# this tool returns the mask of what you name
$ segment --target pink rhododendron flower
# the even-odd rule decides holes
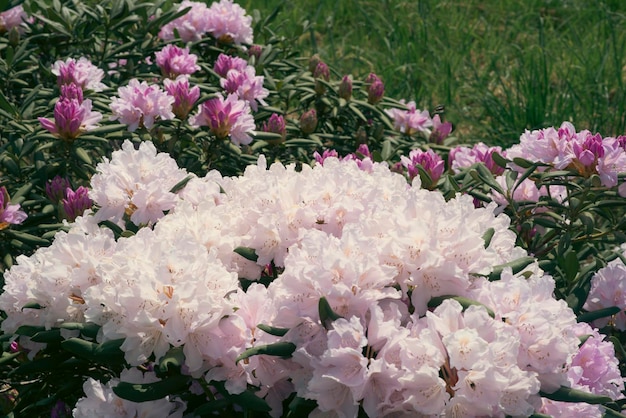
[[[163,26],[159,33],[159,37],[164,40],[169,41],[174,39],[176,31],[184,42],[199,41],[207,32],[215,38],[225,43],[248,44],[253,43],[252,18],[246,15],[245,9],[229,0],[223,0],[213,3],[209,8],[204,3],[185,0],[178,7],[178,11],[191,8],[188,13]]]
[[[30,20],[28,14],[24,10],[22,5],[19,5],[0,13],[0,33],[9,32],[12,28],[17,28],[18,32],[23,33],[25,29],[27,22],[32,24],[32,17]]]
[[[193,1],[185,0],[178,5],[177,11],[181,11],[187,8],[191,8],[186,14],[168,23],[161,28],[158,37],[166,41],[170,41],[176,38],[175,32],[177,32],[183,42],[191,42],[200,40],[208,30],[207,26],[209,17],[209,10],[205,3]]]
[[[457,147],[451,150],[449,154],[449,163],[451,168],[455,173],[459,173],[462,168],[467,168],[478,162],[484,163],[493,174],[498,175],[504,173],[504,168],[495,164],[492,157],[493,153],[497,153],[503,156],[507,156],[500,146],[490,147],[481,142],[471,148],[467,147]]]
[[[220,0],[219,2],[215,2],[208,8],[206,28],[209,33],[215,38],[225,43],[246,44],[253,44],[252,17],[247,15],[245,10],[239,5],[230,0]]]
[[[447,138],[452,131],[453,125],[449,122],[442,122],[440,117],[437,113],[432,119],[433,125],[431,134],[429,138],[429,142],[438,144],[442,144],[445,138]]]
[[[54,63],[52,67],[52,73],[57,76],[57,82],[59,86],[73,83],[79,86],[83,89],[92,90],[97,92],[107,88],[101,81],[104,76],[104,71],[95,66],[85,57],[82,57],[77,60],[73,58],[67,58],[65,61],[59,60]]]
[[[118,88],[118,93],[119,97],[112,97],[110,106],[112,113],[110,120],[118,120],[123,123],[128,125],[128,130],[132,132],[141,126],[145,126],[147,129],[151,129],[157,119],[166,120],[173,118],[172,106],[175,102],[175,98],[169,95],[156,85],[150,85],[144,81],[140,83],[137,79],[131,79],[127,86]]]
[[[217,59],[214,65],[214,70],[221,78],[226,78],[230,70],[234,70],[239,72],[243,72],[248,66],[247,62],[243,59],[238,57],[234,57],[226,54],[220,54]]]
[[[421,166],[430,177],[432,181],[432,185],[435,185],[445,170],[445,164],[441,156],[430,149],[423,151],[419,149],[416,149],[409,152],[409,157],[401,156],[401,164],[406,168],[410,180],[420,175],[417,166]]]
[[[156,52],[156,63],[159,67],[164,77],[174,79],[180,75],[189,75],[201,69],[197,64],[197,55],[189,53],[189,48],[180,48],[171,44],[166,46],[160,51]]]
[[[175,115],[182,120],[186,119],[188,115],[194,107],[195,103],[200,97],[200,90],[198,86],[190,88],[189,83],[189,78],[185,75],[180,75],[175,80],[167,79],[164,80],[164,87],[168,94],[174,98],[174,101],[172,110]]]
[[[92,106],[91,100],[87,99],[81,102],[77,99],[70,99],[62,97],[55,103],[54,114],[54,121],[46,118],[40,117],[38,119],[41,125],[52,134],[60,138],[71,142],[84,132],[97,128],[97,124],[102,118],[102,114],[91,110]]]
[[[606,267],[597,271],[591,279],[591,288],[588,296],[583,308],[588,311],[592,311],[615,306],[621,309],[617,314],[611,317],[600,318],[592,322],[593,326],[600,328],[611,325],[621,331],[626,330],[626,266],[619,258],[609,263]]]
[[[68,179],[57,175],[51,180],[47,182],[45,188],[47,197],[55,204],[57,204],[65,197],[65,193],[66,189],[72,187]]]
[[[423,132],[430,136],[430,132],[429,128],[433,126],[433,122],[427,110],[422,111],[417,109],[416,108],[415,102],[411,101],[406,106],[409,108],[406,110],[394,108],[385,110],[386,114],[393,119],[394,127],[396,130],[407,135],[411,135],[417,132]],[[400,102],[404,104],[404,99]]]
[[[201,104],[199,112],[190,118],[191,125],[196,126],[208,126],[212,133],[221,139],[230,136],[233,143],[237,145],[243,144],[246,145],[253,141],[251,135],[255,128],[254,120],[250,112],[250,108],[247,102],[241,100],[234,94],[229,94],[225,100],[222,95],[218,93],[216,98],[210,99]]]
[[[244,71],[229,70],[225,78],[220,79],[221,85],[228,94],[236,93],[240,100],[245,100],[253,111],[257,111],[258,107],[257,102],[264,106],[268,104],[263,99],[269,95],[269,91],[263,87],[264,76],[256,76],[255,69],[251,66],[247,66]]]
[[[27,217],[26,213],[22,210],[20,204],[11,204],[9,195],[5,186],[0,187],[0,188],[0,230],[7,228],[11,224],[21,224]]]
[[[80,186],[75,191],[68,187],[65,192],[65,198],[61,200],[63,208],[69,222],[73,222],[77,217],[82,215],[85,211],[93,206],[93,202],[88,195],[89,191],[86,187]]]

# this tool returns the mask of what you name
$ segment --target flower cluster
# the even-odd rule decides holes
[[[112,97],[110,105],[112,113],[111,120],[118,120],[128,126],[128,130],[132,132],[136,130],[140,127],[151,129],[157,119],[166,120],[175,118],[172,107],[175,102],[175,98],[165,92],[157,85],[150,85],[144,81],[140,82],[136,79],[131,79],[127,86],[118,88],[118,93],[119,97]]]
[[[57,82],[60,88],[61,94],[54,108],[54,121],[43,117],[38,118],[42,127],[57,137],[69,142],[72,142],[83,133],[97,128],[97,124],[102,118],[102,114],[92,110],[92,100],[83,98],[83,89],[99,91],[106,87],[101,83],[104,73],[85,58],[82,57],[77,61],[69,57],[65,62],[60,60],[54,63],[51,72],[57,76]]]
[[[415,102],[411,101],[406,104],[407,108],[406,110],[394,108],[385,110],[387,114],[393,121],[394,125],[394,129],[404,134],[411,135],[417,132],[426,132],[430,136],[430,129],[433,125],[433,122],[428,111],[426,110],[422,111],[417,109]],[[401,104],[405,103],[402,99]]]
[[[600,177],[603,186],[608,187],[617,186],[617,173],[626,172],[626,137],[603,137],[598,134],[593,134],[587,130],[577,132],[572,124],[565,121],[558,129],[553,127],[532,131],[526,131],[520,138],[520,143],[507,150],[507,156],[511,158],[520,157],[532,161],[544,163],[553,166],[556,170],[570,169],[586,177],[596,174]]]
[[[256,72],[254,67],[247,64],[243,59],[229,56],[221,53],[215,64],[215,72],[221,76],[220,84],[227,94],[236,94],[240,100],[245,100],[253,111],[257,111],[258,107],[258,103],[265,106],[267,103],[263,99],[269,95],[269,91],[263,87],[264,76],[256,76]]]
[[[370,158],[368,148],[361,148],[355,158],[339,159],[326,155],[323,164],[298,168],[275,163],[268,167],[263,156],[240,177],[223,177],[214,170],[204,178],[192,177],[177,195],[168,191],[187,176],[167,154],[158,154],[149,142],[136,149],[129,142],[98,166],[90,194],[97,206],[94,214],[84,213],[68,232],[58,233],[53,244],[29,257],[22,256],[6,274],[0,307],[7,315],[1,326],[7,334],[24,325],[54,327],[64,322],[91,322],[101,327],[97,342],[125,339],[121,348],[130,367],[159,361],[174,346],[184,351],[184,373],[209,385],[219,381],[230,395],[252,390],[272,408],[271,416],[281,416],[284,401],[293,394],[317,402],[313,415],[357,416],[361,407],[370,417],[399,415],[492,416],[525,416],[543,408],[540,393],[575,384],[616,399],[623,386],[613,354],[598,335],[579,349],[579,332],[575,331],[576,318],[565,302],[553,299],[554,281],[533,262],[516,275],[508,267],[493,281],[494,267],[519,259],[526,253],[516,245],[507,217],[494,215],[495,204],[476,209],[470,196],[459,196],[447,202],[439,193],[421,189],[419,177],[409,187],[404,177],[373,161],[366,171],[356,163]],[[75,406],[80,416],[101,407],[134,412],[134,408],[176,416],[184,406],[166,400],[136,406],[113,396],[110,389],[117,380],[104,384],[91,379],[84,383],[85,397]],[[115,239],[112,231],[97,224],[104,219],[120,224],[124,220],[151,226]],[[249,349],[275,345],[292,348],[279,356],[247,354]],[[156,380],[150,374],[123,372],[120,380],[143,382]],[[34,354],[44,346],[21,335],[19,345]],[[283,331],[275,334],[259,324]],[[23,308],[37,303],[40,309]]]
[[[18,5],[0,13],[0,33],[8,32],[15,28],[19,32],[24,32],[27,22],[32,23],[32,19],[30,19],[28,15],[24,10],[23,5]]]
[[[180,75],[189,75],[201,69],[196,63],[198,57],[194,54],[189,54],[189,48],[180,48],[171,44],[166,46],[160,51],[156,52],[156,63],[160,69],[163,76],[171,79],[175,79]]]
[[[620,307],[620,312],[613,316],[598,319],[593,322],[594,326],[602,328],[610,323],[617,329],[622,331],[626,330],[626,266],[621,259],[618,258],[610,263],[605,267],[596,272],[591,280],[591,288],[585,304],[584,309],[591,311],[612,307]]]
[[[0,230],[7,228],[11,224],[21,224],[27,217],[26,213],[22,210],[20,204],[10,203],[10,199],[9,195],[5,186],[0,186]]]
[[[466,147],[460,146],[452,149],[449,154],[449,166],[452,171],[457,173],[462,169],[470,167],[474,164],[479,163],[483,163],[494,175],[499,175],[504,173],[504,168],[494,163],[493,154],[497,153],[504,157],[507,156],[500,146],[490,147],[481,142],[480,142],[471,147]]]
[[[230,94],[225,98],[218,92],[214,98],[202,103],[198,112],[189,119],[192,126],[207,126],[214,135],[219,139],[223,139],[230,136],[232,142],[237,145],[246,145],[252,142],[251,135],[255,128],[254,118],[251,113],[248,103],[238,98],[236,94]]]
[[[162,27],[159,33],[160,38],[167,41],[173,40],[177,35],[185,42],[199,41],[207,33],[224,43],[249,44],[253,43],[252,18],[246,15],[245,10],[231,0],[221,0],[208,7],[204,3],[185,0],[178,7],[178,11],[190,8],[187,13]]]

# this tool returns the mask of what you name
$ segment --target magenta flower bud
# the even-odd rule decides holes
[[[431,135],[429,137],[429,142],[438,144],[442,144],[445,138],[447,138],[452,131],[452,124],[449,122],[442,122],[439,115],[435,115],[432,119],[432,123],[433,123]]]
[[[193,108],[195,103],[200,98],[200,91],[198,85],[190,89],[188,77],[185,75],[179,75],[176,80],[166,79],[164,81],[164,87],[168,94],[174,98],[174,103],[172,107],[172,110],[175,115],[182,120],[185,120]]]
[[[404,167],[406,167],[409,177],[411,180],[419,175],[418,165],[422,167],[424,171],[428,174],[431,180],[431,184],[423,184],[424,188],[433,189],[444,171],[445,167],[443,159],[431,149],[424,151],[417,149],[411,151],[408,158],[404,156],[401,157],[401,162]]]
[[[248,56],[251,57],[255,57],[257,61],[259,60],[261,55],[262,55],[263,49],[264,48],[260,45],[255,45],[257,44],[250,46],[248,50]]]
[[[313,156],[315,160],[318,164],[323,165],[325,159],[332,157],[338,158],[338,154],[336,150],[332,149],[332,150],[325,149],[321,155],[316,150],[313,155]]]
[[[214,65],[214,70],[221,78],[226,78],[230,70],[235,70],[241,72],[245,71],[246,67],[248,66],[247,62],[243,59],[238,57],[232,57],[228,55],[224,54],[220,54],[217,59]]]
[[[360,160],[361,159],[366,158],[370,158],[372,157],[371,153],[367,144],[360,144],[357,149],[356,153]]]
[[[50,418],[68,418],[72,416],[72,411],[69,405],[64,402],[61,400],[57,400],[56,404],[55,404],[51,410],[50,414]]]
[[[574,153],[581,164],[588,167],[596,164],[598,158],[604,157],[605,153],[603,145],[603,140],[600,134],[592,135],[589,133],[582,142],[580,141],[574,141],[572,146]]]
[[[21,224],[27,217],[26,213],[21,210],[21,206],[18,204],[10,204],[10,198],[7,190],[5,186],[1,186],[0,189],[0,230],[7,228],[11,224]]]
[[[72,187],[68,179],[61,177],[58,175],[51,180],[46,184],[45,188],[47,197],[55,204],[58,204],[65,196],[65,189]]]
[[[368,94],[368,102],[371,104],[375,104],[379,103],[382,99],[384,95],[384,85],[381,80],[376,80],[367,88]]]
[[[338,96],[348,101],[351,99],[353,86],[351,76],[347,75],[342,78],[342,80],[338,87]]]
[[[20,351],[19,343],[16,341],[12,341],[9,346],[10,352],[15,353]]]
[[[68,220],[68,221],[73,222],[78,216],[82,215],[85,210],[90,208],[93,206],[93,202],[88,195],[89,190],[81,185],[75,192],[70,188],[66,189],[65,197],[62,201],[63,207]]]
[[[180,75],[189,75],[201,69],[197,64],[197,55],[189,53],[189,48],[181,48],[171,44],[165,46],[162,50],[156,53],[156,64],[161,70],[162,75],[167,78],[174,79]]]
[[[317,126],[318,122],[317,114],[315,109],[310,109],[310,110],[302,114],[300,118],[300,125],[301,131],[305,134],[310,134],[314,132]]]
[[[262,131],[281,135],[281,139],[274,141],[270,140],[266,142],[273,143],[279,143],[284,141],[286,137],[286,125],[283,116],[273,113],[267,121],[263,122]]]
[[[308,68],[309,72],[314,73],[319,62],[320,64],[321,60],[318,54],[314,54],[310,59],[308,64]]]
[[[329,81],[330,77],[330,72],[328,67],[326,63],[320,61],[317,65],[313,73],[315,80],[315,90],[318,95],[323,95],[326,91],[326,87],[324,83],[319,80]]]
[[[63,84],[60,88],[61,92],[61,98],[70,99],[74,99],[81,103],[83,102],[83,92],[81,87],[74,83],[67,84]]]
[[[100,121],[103,115],[98,112],[94,112],[90,109],[92,105],[90,100],[85,100],[81,103],[76,99],[70,99],[62,97],[55,103],[54,114],[54,122],[46,118],[38,118],[42,126],[51,133],[60,138],[71,142],[82,133],[97,127],[96,123]]]

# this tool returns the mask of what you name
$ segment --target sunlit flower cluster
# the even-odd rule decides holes
[[[543,407],[539,391],[550,392],[562,386],[577,386],[615,398],[623,387],[613,352],[595,331],[576,329],[576,318],[565,302],[553,299],[554,281],[533,262],[517,275],[506,267],[495,281],[486,279],[495,267],[518,259],[526,253],[517,247],[506,216],[494,216],[495,204],[476,209],[470,196],[459,196],[447,202],[439,193],[422,189],[417,176],[409,187],[406,178],[375,162],[365,171],[356,163],[361,157],[341,160],[327,155],[321,164],[298,168],[275,163],[268,167],[263,156],[240,177],[223,177],[215,170],[203,178],[194,177],[176,194],[169,191],[187,175],[167,154],[158,154],[149,142],[136,149],[129,142],[98,166],[90,194],[97,206],[77,219],[70,231],[58,233],[53,245],[21,258],[6,274],[0,307],[7,315],[1,329],[8,334],[23,325],[53,327],[64,322],[91,322],[101,326],[97,342],[125,339],[121,348],[130,367],[159,361],[172,347],[183,347],[185,373],[209,383],[222,381],[227,392],[235,395],[251,388],[272,407],[271,416],[281,416],[284,401],[292,394],[317,402],[313,415],[357,416],[360,407],[371,417],[398,415],[489,416],[527,416]],[[110,390],[116,380],[105,384],[89,379],[75,411],[86,417],[101,402],[103,408],[140,408],[115,397]],[[288,356],[255,355],[238,362],[246,349],[278,342],[295,348]],[[145,227],[115,239],[111,230],[97,225],[105,219],[123,227],[128,220]],[[22,335],[18,344],[33,355],[44,346]],[[161,414],[179,416],[182,406],[163,399]],[[154,381],[154,375],[123,372],[121,380]],[[287,331],[278,336],[258,327],[259,323]],[[581,334],[593,336],[579,348]]]
[[[159,33],[160,38],[167,41],[172,40],[178,35],[185,42],[198,41],[208,34],[225,43],[248,44],[253,43],[252,19],[242,7],[230,0],[222,0],[212,3],[209,7],[204,3],[185,0],[178,5],[178,11],[190,8],[187,13],[162,27]]]
[[[118,120],[122,123],[128,125],[128,129],[131,133],[140,127],[151,128],[157,120],[163,120],[174,119],[174,115],[172,107],[175,101],[175,98],[166,93],[157,85],[149,84],[144,81],[140,82],[136,79],[131,79],[127,86],[118,88],[118,93],[119,97],[114,96],[111,100],[110,106],[112,113],[110,120]]]

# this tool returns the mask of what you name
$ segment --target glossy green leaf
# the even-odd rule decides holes
[[[548,393],[541,391],[540,395],[548,399],[556,401],[571,402],[584,402],[590,404],[600,404],[612,402],[611,398],[607,396],[596,395],[588,392],[577,389],[565,387],[562,386],[554,392]]]
[[[256,355],[266,355],[284,357],[286,358],[291,356],[296,349],[296,345],[292,343],[288,342],[278,342],[271,344],[258,346],[247,349],[236,358],[236,364],[240,361]]]
[[[285,335],[289,330],[288,328],[282,328],[270,326],[263,324],[258,324],[257,327],[258,328],[263,331],[271,335],[281,337]]]
[[[451,299],[457,301],[463,308],[464,311],[471,306],[480,306],[485,308],[489,316],[493,318],[495,317],[495,313],[490,308],[485,305],[481,303],[464,297],[459,296],[447,295],[443,295],[445,296],[432,297],[428,303],[428,308],[434,308],[440,305],[444,300]]]
[[[620,312],[621,312],[621,308],[616,306],[612,306],[614,307],[609,307],[581,314],[577,318],[577,322],[585,322],[590,323],[594,320],[607,317],[612,316]]]
[[[174,395],[186,389],[189,385],[189,376],[176,375],[154,383],[135,384],[126,382],[120,382],[117,386],[113,387],[113,392],[121,398],[134,402],[141,402],[152,401],[162,399],[169,395]]]
[[[331,326],[332,322],[343,317],[339,315],[333,310],[328,301],[325,297],[321,297],[318,303],[318,307],[319,315],[322,325],[328,330]]]
[[[239,246],[241,247],[235,247],[234,252],[236,253],[248,260],[251,261],[255,262],[258,260],[258,256],[253,248]]]

